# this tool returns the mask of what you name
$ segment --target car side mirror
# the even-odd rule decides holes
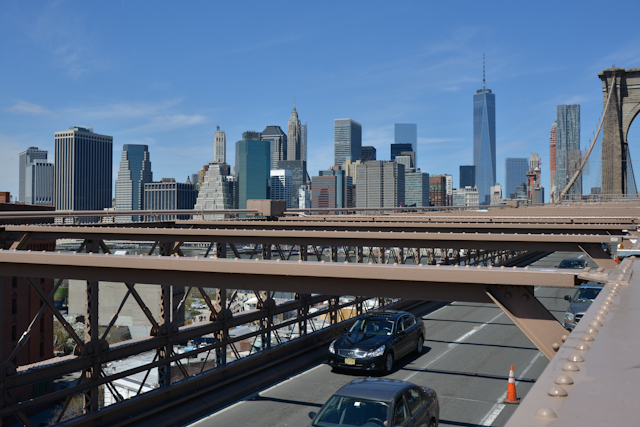
[[[570,301],[571,301],[571,296],[569,295],[565,295],[564,298],[565,300]]]
[[[397,334],[398,337],[401,337],[406,335],[406,331],[398,331]]]
[[[310,419],[314,419],[315,418],[317,414],[314,412],[309,412],[309,414],[308,414]]]
[[[560,267],[557,265],[553,267],[558,268]]]

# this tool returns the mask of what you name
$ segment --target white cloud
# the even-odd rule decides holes
[[[177,114],[173,114],[171,115],[163,115],[157,116],[152,119],[146,124],[130,129],[125,132],[136,132],[167,131],[206,123],[207,119],[205,116],[197,114],[193,115]]]
[[[170,108],[180,103],[182,100],[168,100],[163,102],[151,103],[142,102],[132,103],[121,103],[109,104],[102,106],[90,108],[77,108],[65,110],[70,115],[79,116],[90,119],[123,119],[140,118],[152,116],[165,112]]]
[[[45,116],[54,116],[55,114],[51,111],[42,106],[25,101],[19,100],[15,105],[4,110],[6,111],[18,114],[36,115]]]

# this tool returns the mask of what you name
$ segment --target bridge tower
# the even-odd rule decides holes
[[[628,69],[614,67],[598,73],[603,85],[603,104],[606,109],[604,113],[602,151],[602,194],[606,197],[626,195],[630,192],[635,193],[635,183],[628,180],[632,175],[628,145],[627,136],[631,124],[640,111],[640,68]],[[608,108],[606,108],[609,90],[613,90]]]

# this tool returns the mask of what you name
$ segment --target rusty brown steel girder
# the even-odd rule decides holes
[[[197,229],[165,229],[90,227],[50,227],[26,226],[24,227],[5,227],[5,233],[19,231],[31,233],[31,239],[78,238],[109,240],[176,242],[202,242],[247,243],[268,242],[272,244],[304,244],[311,241],[314,245],[333,246],[406,247],[436,247],[466,249],[511,250],[525,250],[542,251],[546,250],[569,251],[578,251],[580,244],[599,244],[604,241],[617,244],[622,242],[623,236],[579,235],[540,235],[457,233],[379,232],[337,231],[313,231],[269,230],[267,225],[263,230]]]

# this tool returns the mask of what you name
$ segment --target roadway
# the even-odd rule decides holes
[[[518,397],[523,398],[549,362],[543,356],[496,305],[456,302],[422,315],[427,334],[424,351],[419,357],[409,356],[397,362],[394,370],[388,377],[431,387],[437,391],[441,407],[441,426],[503,426],[516,409],[516,405],[506,405],[502,403],[505,396],[510,365],[514,365]],[[308,412],[317,411],[336,390],[359,375],[355,373],[333,372],[326,363],[321,363],[304,372],[244,398],[240,401],[193,423],[193,427],[232,425],[239,426],[306,426],[309,422]],[[536,296],[560,321],[568,304],[562,297],[573,292],[565,288],[536,288]],[[581,255],[576,253],[555,253],[531,265],[537,267],[554,267],[562,259]]]

